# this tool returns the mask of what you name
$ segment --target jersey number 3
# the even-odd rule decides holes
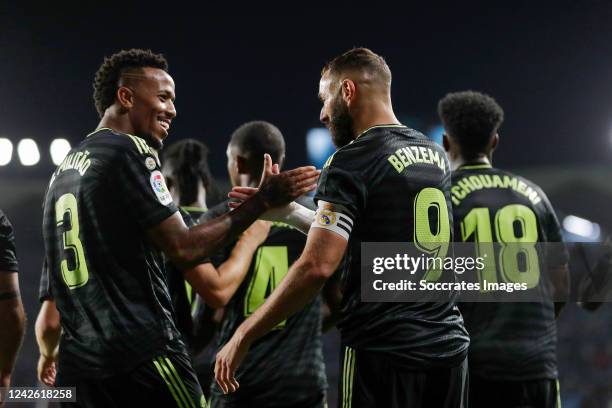
[[[61,264],[61,269],[63,280],[70,289],[74,289],[85,285],[88,281],[88,270],[85,258],[82,244],[79,237],[79,222],[76,197],[73,194],[69,193],[61,196],[58,200],[55,207],[56,217],[56,224],[62,234],[63,241],[64,255]]]

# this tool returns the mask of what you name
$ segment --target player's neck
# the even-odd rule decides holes
[[[359,117],[355,117],[353,124],[356,138],[364,132],[373,127],[383,125],[392,125],[390,124],[398,125],[400,122],[395,115],[391,106],[387,104],[375,104],[368,109]]]
[[[491,164],[490,158],[483,154],[478,156],[478,157],[467,160],[462,156],[460,155],[455,158],[451,158],[450,163],[451,161],[451,167],[453,171],[457,170],[461,167],[471,165],[481,165],[485,164],[490,166]]]
[[[104,128],[109,128],[116,131],[123,133],[130,134],[135,134],[134,129],[131,124],[128,117],[125,115],[115,115],[107,111],[98,124],[97,129]]]

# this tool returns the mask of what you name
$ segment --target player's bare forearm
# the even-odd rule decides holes
[[[56,308],[54,300],[46,300],[42,305],[36,321],[35,328],[37,344],[41,355],[50,358],[56,358],[61,334],[62,329],[61,329],[59,313]]]
[[[178,213],[176,213],[148,231],[148,235],[153,242],[166,253],[177,266],[184,270],[190,269],[202,262],[204,258],[210,255],[215,251],[232,240],[258,218],[268,207],[264,199],[259,195],[255,195],[240,208],[192,228],[187,228]]]
[[[258,247],[241,239],[237,243],[232,250],[230,257],[222,264],[218,267],[219,276],[223,290],[224,307],[227,304],[242,282],[248,271],[253,257]]]
[[[10,378],[24,335],[26,322],[25,315],[20,295],[17,277],[17,273],[0,271],[0,373],[0,377],[4,378]]]
[[[254,253],[259,245],[264,242],[267,237],[270,228],[269,223],[261,221],[255,221],[242,235],[235,245],[229,258],[216,269],[212,263],[201,264],[185,272],[185,277],[196,291],[211,308],[222,308],[227,304],[241,283],[249,268]]]
[[[321,308],[322,322],[322,331],[326,332],[334,327],[340,315],[340,312],[342,296],[340,288],[339,275],[339,271],[337,271],[325,284],[322,291],[322,296],[323,300]]]

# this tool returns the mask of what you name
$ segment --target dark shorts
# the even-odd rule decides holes
[[[270,407],[277,408],[328,408],[327,403],[326,394],[323,390],[319,395],[314,395],[311,401],[307,401],[299,403],[289,403],[285,402],[285,405],[279,404],[279,401],[275,401],[273,404],[267,405],[259,402],[255,405],[250,401],[248,401],[248,398],[244,398],[239,401],[233,401],[223,396],[213,395],[211,397],[211,403],[210,408],[266,408]]]
[[[459,366],[450,368],[436,369],[425,372],[405,370],[391,364],[388,358],[383,355],[366,351],[355,350],[349,347],[344,347],[341,363],[341,373],[339,383],[339,389],[338,408],[462,408],[467,407],[467,391],[468,383],[467,358]]]
[[[482,378],[476,375],[470,375],[470,381],[469,400],[470,408],[488,408],[494,406],[498,408],[561,408],[558,381],[552,379],[517,381],[494,381]]]
[[[206,407],[206,401],[189,358],[181,354],[170,354],[157,357],[144,363],[128,373],[97,380],[80,378],[71,376],[64,376],[58,371],[56,386],[75,386],[77,403],[66,403],[61,406],[80,407],[160,407],[201,408]]]

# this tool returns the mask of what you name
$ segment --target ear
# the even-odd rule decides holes
[[[491,142],[491,146],[490,151],[493,152],[497,147],[499,143],[499,137],[498,133],[496,133]]]
[[[122,86],[117,89],[116,97],[118,101],[122,108],[128,110],[132,108],[134,103],[134,94],[132,90],[126,87]]]
[[[450,142],[447,134],[445,133],[444,133],[442,138],[442,142],[444,149],[447,153],[450,151]]]
[[[348,106],[353,100],[354,102],[356,95],[356,85],[354,81],[348,78],[341,81],[341,89],[342,97],[345,102]]]
[[[244,156],[238,155],[237,154],[235,164],[236,162],[237,170],[238,174],[250,174],[250,170],[248,166],[249,162],[248,161]]]

